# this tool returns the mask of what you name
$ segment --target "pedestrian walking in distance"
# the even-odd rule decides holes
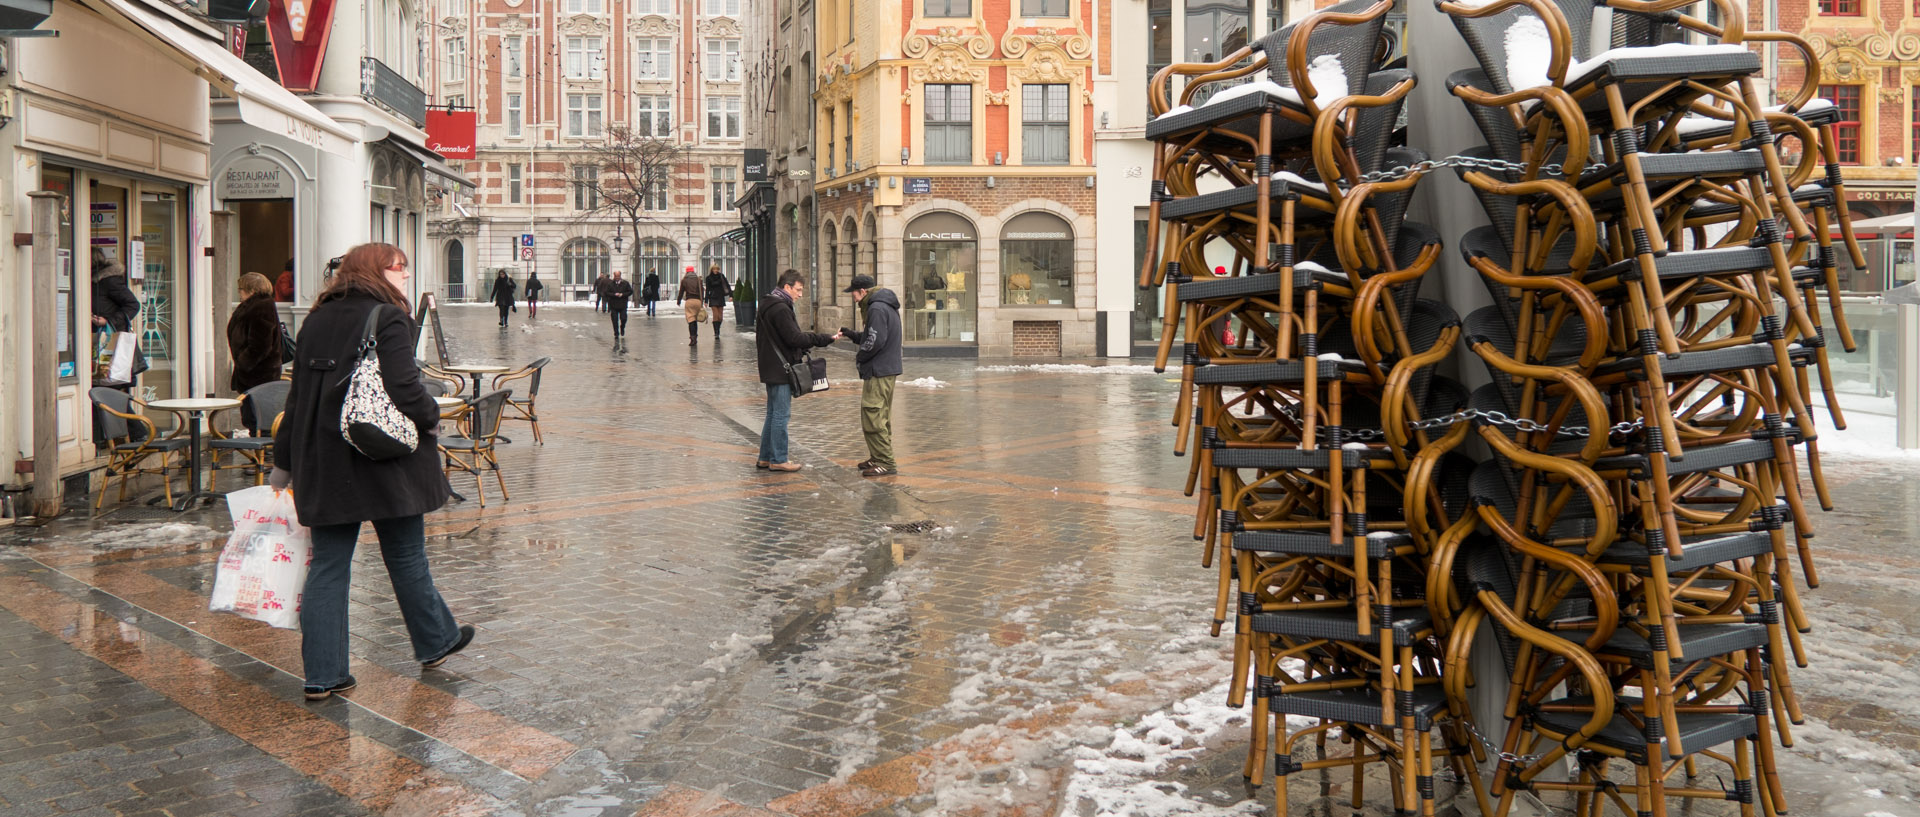
[[[444,505],[452,492],[441,467],[434,433],[441,411],[423,386],[413,354],[414,327],[405,293],[410,275],[407,256],[393,244],[371,243],[352,248],[302,324],[284,416],[274,438],[274,469],[268,481],[277,491],[291,487],[299,523],[311,528],[313,550],[299,614],[306,699],[319,700],[353,689],[356,681],[349,671],[348,602],[353,556],[363,522],[372,523],[416,660],[425,668],[437,667],[472,641],[475,629],[458,623],[433,582],[426,556],[423,515]],[[381,311],[374,330],[382,384],[398,410],[419,429],[420,443],[412,453],[377,462],[357,452],[340,432],[345,386],[374,310]]]
[[[812,348],[828,346],[842,336],[807,332],[799,328],[793,305],[804,295],[803,278],[799,272],[788,268],[777,279],[777,288],[762,298],[757,306],[756,325],[756,348],[759,379],[766,388],[767,404],[756,468],[784,472],[800,471],[802,465],[788,461],[788,429],[793,393],[788,372],[780,357],[793,362]]]
[[[704,281],[697,273],[694,266],[688,265],[676,293],[676,302],[683,305],[688,331],[690,345],[697,346],[699,337],[698,332],[705,309],[705,298]]]
[[[544,289],[544,285],[537,279],[537,272],[530,273],[530,275],[525,286],[525,299],[529,306],[529,312],[530,318],[537,316],[537,304],[541,293]]]
[[[608,308],[615,338],[624,338],[629,302],[634,292],[631,283],[623,280],[621,272],[614,272],[606,286],[602,297]]]
[[[656,316],[656,304],[661,299],[660,290],[661,282],[658,273],[650,270],[645,277],[641,290],[640,296],[645,306],[647,316],[651,318]]]
[[[508,316],[510,311],[517,311],[515,304],[515,286],[513,280],[509,277],[506,269],[502,267],[493,283],[490,295],[491,301],[496,305],[499,315],[499,326],[503,328],[508,326]]]
[[[724,311],[731,289],[719,266],[715,264],[710,266],[709,272],[703,283],[706,304],[711,314],[711,321],[714,338],[718,339],[721,332]]]
[[[865,333],[858,333],[842,328],[841,335],[858,341],[860,347],[855,356],[858,372],[863,384],[860,413],[862,429],[870,457],[858,465],[864,477],[892,476],[898,473],[892,445],[891,424],[892,406],[896,380],[903,370],[900,302],[892,290],[877,287],[872,276],[862,274],[854,276],[844,292],[853,294],[857,302],[865,311]]]
[[[594,300],[596,309],[603,312],[609,311],[609,306],[606,294],[608,286],[612,280],[606,272],[602,272],[591,285],[591,295]]]
[[[282,370],[282,348],[279,317],[273,292],[273,284],[261,273],[248,273],[240,277],[238,287],[243,300],[234,310],[226,326],[226,333],[233,365],[229,385],[235,393],[243,393],[255,386],[278,380]],[[259,428],[250,423],[247,428]]]

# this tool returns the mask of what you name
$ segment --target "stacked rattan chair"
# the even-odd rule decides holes
[[[1391,3],[1355,0],[1326,8],[1214,64],[1172,66],[1154,77],[1149,137],[1157,143],[1149,257],[1141,272],[1141,286],[1164,285],[1167,310],[1157,365],[1181,367],[1176,452],[1191,456],[1188,490],[1199,497],[1194,534],[1205,543],[1202,562],[1219,570],[1215,629],[1231,626],[1235,659],[1231,703],[1252,705],[1256,725],[1245,773],[1263,783],[1269,763],[1280,778],[1309,769],[1353,770],[1352,798],[1360,804],[1372,766],[1384,763],[1394,809],[1433,813],[1437,765],[1480,787],[1470,740],[1443,689],[1435,621],[1425,608],[1427,558],[1434,538],[1467,510],[1462,486],[1471,465],[1450,453],[1465,434],[1434,440],[1414,425],[1464,408],[1467,391],[1436,371],[1458,344],[1460,321],[1443,303],[1418,298],[1419,284],[1442,252],[1437,231],[1404,219],[1425,156],[1404,145],[1400,108],[1415,79],[1404,67],[1381,63],[1381,27]]]
[[[1800,714],[1786,670],[1804,656],[1795,564],[1814,585],[1808,520],[1798,483],[1802,447],[1819,486],[1810,368],[1833,406],[1820,297],[1846,341],[1827,226],[1845,220],[1838,175],[1808,183],[1831,150],[1821,106],[1801,95],[1781,109],[1762,108],[1753,83],[1760,67],[1741,26],[1743,10],[1728,4],[1725,28],[1681,14],[1688,4],[1631,0],[1495,0],[1489,3],[1441,2],[1481,64],[1447,79],[1489,141],[1458,168],[1486,208],[1491,225],[1462,237],[1459,249],[1488,286],[1493,304],[1466,317],[1465,342],[1492,381],[1471,396],[1477,435],[1490,454],[1469,480],[1473,513],[1443,537],[1435,563],[1458,568],[1470,593],[1430,580],[1429,604],[1453,627],[1494,620],[1511,677],[1505,712],[1471,712],[1475,722],[1504,732],[1492,785],[1497,814],[1507,814],[1520,791],[1568,793],[1578,814],[1666,814],[1672,798],[1736,799],[1744,814],[1786,811],[1772,755]],[[1778,145],[1789,135],[1807,147],[1799,165],[1783,164]],[[1596,38],[1614,48],[1591,54]]]
[[[1723,1],[1724,27],[1693,18],[1679,0],[1476,0],[1440,2],[1481,64],[1446,78],[1488,143],[1437,163],[1406,142],[1399,123],[1413,74],[1378,58],[1384,3],[1353,0],[1323,10],[1215,63],[1170,66],[1152,79],[1153,201],[1142,287],[1163,286],[1167,310],[1156,366],[1180,366],[1175,453],[1187,456],[1203,565],[1218,570],[1214,631],[1231,631],[1234,660],[1228,703],[1254,710],[1246,776],[1259,785],[1271,761],[1285,815],[1289,774],[1351,768],[1351,804],[1361,807],[1370,769],[1383,766],[1395,812],[1433,814],[1439,766],[1448,766],[1485,814],[1508,814],[1523,791],[1568,798],[1578,813],[1666,814],[1672,798],[1738,800],[1743,814],[1787,811],[1773,758],[1801,717],[1788,669],[1805,663],[1800,587],[1817,585],[1799,476],[1804,464],[1825,508],[1811,400],[1817,383],[1836,426],[1844,427],[1827,370],[1827,339],[1853,344],[1838,299],[1838,253],[1857,254],[1831,140],[1832,108],[1804,90],[1777,108],[1760,105],[1752,41],[1782,41],[1817,65],[1807,44],[1783,35],[1744,32],[1742,9]],[[1486,285],[1492,303],[1464,317],[1418,293],[1442,251],[1438,233],[1404,217],[1415,187],[1437,165],[1451,166],[1478,197],[1491,223],[1458,238],[1456,248]],[[1490,624],[1509,677],[1503,709],[1472,711],[1470,665],[1482,623]],[[1487,384],[1471,392],[1441,373],[1474,362]]]

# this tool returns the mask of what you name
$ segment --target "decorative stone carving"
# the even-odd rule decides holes
[[[561,32],[569,34],[582,34],[587,35],[604,34],[610,31],[610,25],[604,20],[596,16],[584,14],[577,14],[560,19],[557,27]]]
[[[699,31],[708,35],[724,37],[740,37],[741,30],[740,26],[734,19],[723,17],[717,17],[707,19],[699,23]]]
[[[1053,49],[1029,54],[1023,63],[1009,67],[1009,75],[1028,83],[1074,83],[1085,79],[1082,70],[1067,65],[1063,54]]]
[[[1878,90],[1878,96],[1883,103],[1898,103],[1904,98],[1907,92],[1907,88],[1903,86],[1883,87]]]
[[[978,66],[968,57],[968,53],[957,47],[950,46],[941,48],[910,69],[910,81],[917,84],[932,83],[961,83],[976,84],[985,82],[988,74],[986,68]]]
[[[526,31],[526,22],[517,14],[509,14],[500,22],[499,26],[502,31],[509,33],[517,33]]]
[[[678,30],[678,25],[675,20],[659,15],[647,15],[628,21],[627,29],[630,34],[642,36],[669,36],[675,34]]]
[[[907,37],[902,46],[902,53],[907,57],[916,59],[926,57],[938,50],[954,50],[963,52],[975,59],[985,59],[992,55],[993,44],[987,36],[976,30],[963,31],[957,26],[943,26],[936,29],[934,33],[917,32]]]
[[[1058,29],[1043,27],[1028,33],[1016,33],[1010,30],[1002,39],[1001,50],[1007,58],[1019,59],[1029,52],[1047,49],[1056,50],[1069,59],[1076,60],[1090,59],[1092,52],[1088,39],[1079,32],[1069,31],[1063,34]]]
[[[446,17],[442,22],[441,27],[452,31],[458,34],[466,34],[468,27],[464,17]]]
[[[1010,100],[1011,94],[1010,90],[990,91],[983,92],[983,99],[986,105],[995,106],[1006,106],[1010,104]]]

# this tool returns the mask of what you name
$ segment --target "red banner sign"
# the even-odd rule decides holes
[[[231,52],[235,55],[244,59],[247,40],[247,29],[243,26],[228,26],[228,45]]]
[[[331,29],[330,23],[336,0],[270,0],[267,27],[281,83],[287,89],[299,92],[313,92],[316,88]]]
[[[426,112],[427,147],[449,159],[475,159],[475,149],[477,122],[477,112],[472,110],[450,111],[429,108]]]

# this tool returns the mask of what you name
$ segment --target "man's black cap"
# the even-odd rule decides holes
[[[846,293],[875,288],[876,283],[873,277],[864,274],[854,275],[849,285],[842,291]]]

